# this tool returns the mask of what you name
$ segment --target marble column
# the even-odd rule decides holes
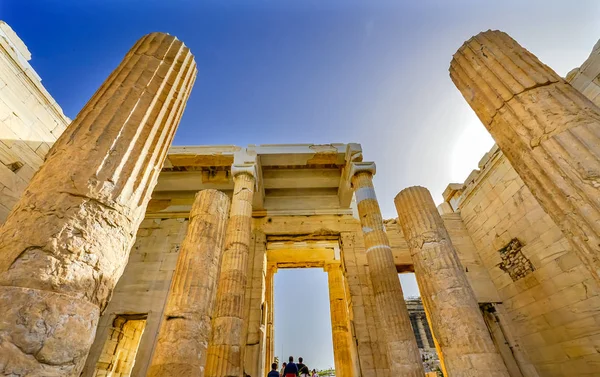
[[[349,326],[350,325],[345,291],[344,278],[340,262],[335,263],[327,263],[324,268],[328,275],[328,283],[333,346],[335,369],[337,377],[353,377],[353,370],[354,364],[351,351],[352,343],[352,338]]]
[[[234,187],[230,216],[226,232],[225,243],[217,291],[217,296],[214,314],[212,339],[209,344],[207,362],[205,372],[206,377],[242,377],[242,360],[243,346],[247,339],[243,339],[244,327],[244,305],[247,276],[248,259],[251,237],[252,215],[252,203],[255,186],[255,180],[256,174],[255,165],[239,166],[235,164],[232,168]]]
[[[53,376],[79,376],[94,338],[100,312],[104,309],[125,266],[138,229],[192,87],[197,71],[193,56],[185,45],[175,37],[161,33],[152,33],[139,40],[56,142],[0,230],[0,364],[4,375]]]
[[[413,262],[415,273],[422,299],[426,305],[431,316],[432,330],[439,344],[447,372],[451,376],[462,376],[483,375],[493,377],[509,377],[506,367],[491,338],[481,313],[474,293],[468,281],[467,276],[449,237],[442,219],[428,190],[422,187],[410,187],[400,192],[395,199],[399,223],[409,248]]]
[[[271,365],[274,361],[275,354],[274,345],[274,275],[277,271],[277,265],[270,265],[267,267],[265,297],[265,302],[267,314],[266,327],[266,335],[265,348],[266,352],[265,363],[265,371],[271,371]]]
[[[498,31],[487,31],[470,38],[454,55],[450,68],[450,76],[526,185],[543,208],[560,228],[596,279],[600,281],[600,196],[597,191],[600,186],[600,109],[505,33]]]
[[[422,377],[424,372],[421,358],[411,324],[391,249],[372,182],[372,178],[375,173],[375,163],[354,163],[351,170],[352,186],[354,190],[364,239],[367,258],[380,324],[385,330],[386,336],[387,352],[390,368],[390,374],[409,377],[417,376]]]
[[[415,315],[415,323],[417,327],[417,330],[421,339],[421,341],[423,345],[423,349],[427,349],[432,348],[429,344],[426,332],[424,326],[423,321],[425,320],[424,317],[425,316]]]
[[[163,377],[176,376],[181,377],[204,376],[208,343],[211,332],[211,323],[217,283],[230,204],[228,196],[222,192],[215,190],[204,190],[197,193],[190,212],[190,218],[186,236],[182,243],[172,281],[157,342],[154,348],[152,359],[147,377]]]

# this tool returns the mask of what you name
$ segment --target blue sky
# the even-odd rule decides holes
[[[485,29],[502,29],[562,75],[583,62],[600,36],[600,1],[477,1],[473,0],[437,1],[229,1],[137,0],[133,1],[1,0],[0,18],[8,22],[28,46],[33,55],[32,63],[46,87],[70,117],[74,117],[138,38],[151,31],[163,31],[178,36],[190,47],[198,62],[199,75],[174,142],[179,145],[360,142],[366,159],[377,161],[376,191],[385,217],[394,217],[393,197],[403,188],[416,184],[428,187],[438,203],[448,182],[462,182],[493,142],[451,82],[447,72],[451,56],[467,38]],[[294,353],[303,353],[310,365],[322,368],[332,365],[325,273],[316,270],[278,272],[276,276],[276,315],[297,302],[308,302],[315,313],[300,331],[297,324],[307,318],[306,312],[296,311],[276,317],[276,352],[293,338]],[[418,295],[413,278],[402,280],[406,295]]]

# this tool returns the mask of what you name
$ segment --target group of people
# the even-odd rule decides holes
[[[303,358],[301,357],[298,358],[298,363],[294,363],[293,355],[289,357],[289,362],[285,362],[283,363],[281,371],[278,371],[278,363],[271,363],[272,370],[269,372],[267,377],[319,377],[314,368],[311,373],[308,368],[303,362]]]

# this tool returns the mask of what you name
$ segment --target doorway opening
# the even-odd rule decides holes
[[[329,370],[334,368],[333,346],[327,273],[321,268],[291,268],[289,269],[279,269],[274,276],[274,309],[275,346],[274,353],[279,362],[279,366],[288,361],[288,356],[294,356],[295,362],[301,356],[310,370],[315,369],[321,371]]]
[[[406,304],[408,309],[410,321],[423,362],[423,365],[426,373],[431,372],[436,372],[441,369],[439,357],[436,348],[432,333],[424,307],[421,298],[414,272],[400,272],[399,277],[402,287]]]
[[[147,313],[142,314],[124,314],[116,315],[99,359],[96,364],[94,377],[110,377],[114,376],[125,377],[130,376],[135,362],[135,359],[142,335],[146,325]]]

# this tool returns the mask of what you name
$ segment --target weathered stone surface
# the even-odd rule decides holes
[[[213,324],[213,334],[209,344],[205,375],[211,377],[238,377],[242,375],[242,349],[245,342],[243,338],[245,289],[247,280],[247,269],[251,235],[252,213],[252,204],[255,182],[255,178],[251,173],[244,171],[234,176],[234,191],[231,206],[231,211],[226,233],[224,249],[217,291]]]
[[[330,306],[330,311],[332,332],[333,348],[336,376],[343,377],[354,377],[353,363],[351,349],[351,335],[349,327],[349,320],[343,275],[340,263],[330,263],[325,266],[325,270],[328,274],[328,279]]]
[[[154,351],[152,361],[147,376],[151,377],[164,376],[203,376],[206,359],[206,352],[211,332],[211,321],[227,220],[229,215],[229,199],[226,194],[216,190],[203,190],[197,194],[190,215],[190,220],[186,237],[182,243],[167,302],[160,331]]]
[[[387,345],[387,354],[391,375],[414,376],[423,376],[424,372],[420,355],[412,329],[397,271],[394,262],[391,248],[388,240],[372,182],[372,176],[374,172],[374,163],[370,166],[359,168],[352,177],[352,186],[355,191],[356,200],[364,238],[370,277],[372,282],[377,310],[386,335]]]
[[[75,375],[78,361],[87,356],[87,348],[94,339],[99,311],[99,307],[83,299],[55,292],[19,287],[0,286],[0,325],[0,363],[0,374],[8,376],[66,376]],[[49,329],[52,335],[48,336]]]
[[[60,315],[69,316],[73,305],[83,306],[87,303],[96,307],[95,313],[86,318],[95,328],[99,313],[106,305],[114,286],[122,273],[137,230],[192,86],[196,72],[194,60],[188,48],[174,37],[154,32],[140,39],[50,150],[46,161],[32,180],[0,231],[0,284],[5,292],[18,288],[44,291],[39,307],[55,307]],[[4,368],[4,374],[49,375],[75,376],[79,374],[93,339],[94,332],[70,330],[68,337],[49,325],[38,342],[52,345],[45,355],[30,365],[19,363],[31,351],[7,345],[11,350],[5,357],[16,360]],[[7,324],[18,322],[33,323],[37,314],[17,311],[8,311],[0,330],[0,338],[7,342],[14,342],[16,328]],[[74,304],[56,306],[56,295],[67,295]],[[5,293],[0,307],[14,305],[14,299]],[[73,357],[66,362],[62,354],[67,348]]]
[[[4,222],[10,211],[24,191],[36,171],[40,168],[48,151],[70,122],[56,102],[43,86],[40,78],[28,61],[32,58],[28,49],[8,24],[0,20],[0,222]]]
[[[450,68],[450,76],[497,143],[512,165],[544,209],[561,229],[597,280],[600,280],[600,197],[597,192],[600,185],[600,140],[600,109],[507,35],[498,31],[487,31],[472,38],[463,45],[454,56]]]
[[[395,199],[399,222],[410,249],[420,293],[431,320],[433,333],[440,347],[446,371],[451,376],[472,376],[479,375],[508,377],[506,368],[491,339],[481,313],[475,296],[440,216],[428,190],[421,187],[410,187],[400,192]]]

